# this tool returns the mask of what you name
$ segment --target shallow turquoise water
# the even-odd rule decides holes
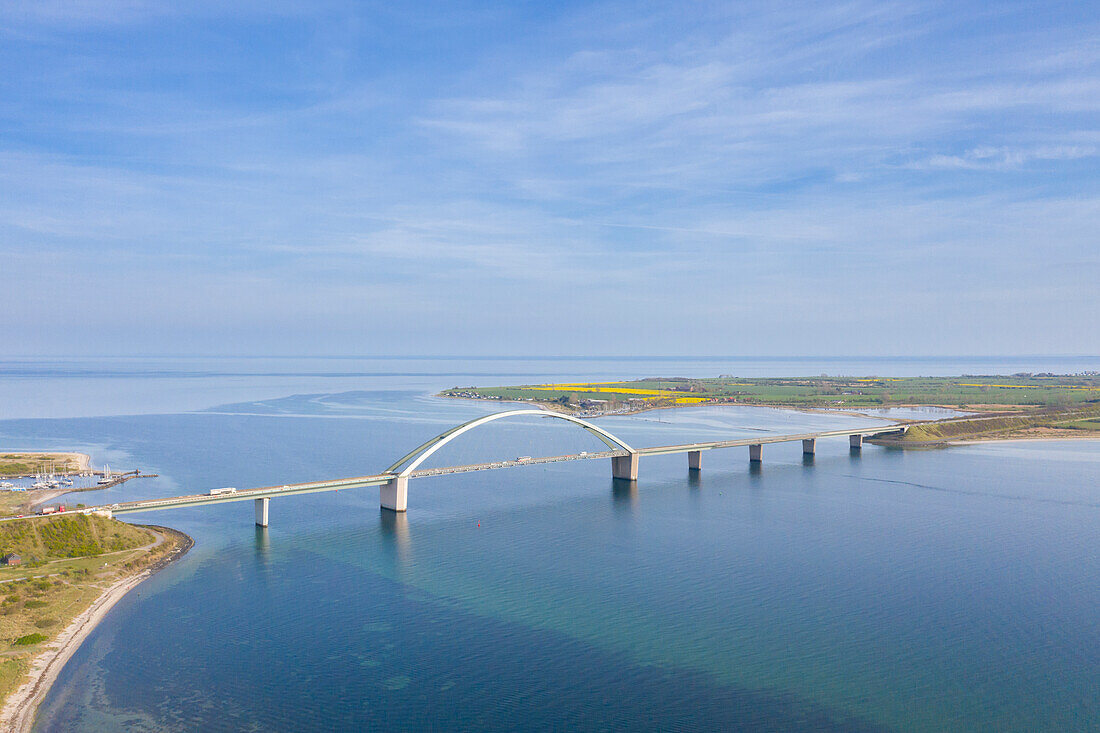
[[[817,458],[805,462],[797,444],[766,446],[764,466],[751,468],[744,449],[705,453],[702,475],[689,476],[684,456],[644,459],[636,486],[612,482],[605,462],[555,464],[413,481],[406,517],[379,512],[375,490],[353,490],[275,500],[268,531],[253,528],[250,503],[137,516],[188,531],[198,543],[189,555],[122,601],[73,658],[41,709],[39,731],[434,729],[1091,730],[1100,723],[1100,556],[1100,442],[1001,444],[920,453],[868,448],[854,455],[840,439],[819,442]],[[195,413],[0,421],[0,439],[14,447],[85,446],[117,467],[135,465],[163,476],[104,492],[104,501],[228,485],[249,486],[373,472],[431,435],[497,405],[431,399],[393,377],[386,388],[224,403]],[[746,408],[701,408],[602,420],[601,425],[637,446],[868,423],[864,418]],[[494,424],[437,454],[440,463],[598,448],[590,436],[556,420]]]

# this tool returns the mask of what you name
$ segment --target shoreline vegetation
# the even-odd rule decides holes
[[[0,701],[0,731],[30,731],[38,707],[68,659],[112,607],[142,581],[185,554],[194,543],[188,535],[173,529],[156,526],[132,525],[113,519],[92,515],[34,517],[0,522],[0,555],[19,554],[20,565],[0,567]]]
[[[566,383],[496,387],[455,387],[438,395],[451,398],[493,400],[527,403],[581,417],[632,414],[654,409],[699,405],[744,405],[806,410],[853,411],[889,408],[944,408],[972,413],[962,417],[926,421],[912,420],[898,421],[911,427],[902,437],[874,439],[875,444],[912,448],[940,447],[964,441],[1018,439],[1066,439],[1100,437],[1100,372],[1067,375],[1021,373],[1010,376],[971,375],[915,378],[853,377],[743,378],[726,375],[715,378],[653,378],[615,382]]]

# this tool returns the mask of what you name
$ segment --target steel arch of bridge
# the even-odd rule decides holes
[[[419,446],[404,456],[388,468],[385,473],[395,474],[400,478],[407,477],[425,460],[442,447],[462,434],[489,422],[501,419],[519,416],[530,415],[564,420],[579,425],[599,439],[612,450],[620,449],[630,453],[636,453],[629,445],[609,432],[593,424],[575,417],[550,411],[529,409],[493,413],[474,419],[450,429]],[[399,468],[411,459],[411,463],[398,473]]]

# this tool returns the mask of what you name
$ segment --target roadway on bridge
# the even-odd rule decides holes
[[[392,472],[358,477],[256,488],[218,494],[196,494],[156,499],[125,502],[82,509],[81,512],[109,512],[116,515],[279,497],[294,495],[378,486],[389,483],[398,473]],[[782,435],[762,435],[749,438],[641,448],[634,451],[637,456],[667,455],[717,449],[849,436],[864,436],[893,433],[905,429],[905,425],[894,425]],[[615,458],[630,455],[626,450],[606,450],[556,456],[528,458],[415,470],[408,474],[408,478],[429,477],[530,465],[571,461]]]

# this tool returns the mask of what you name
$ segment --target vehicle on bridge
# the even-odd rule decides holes
[[[213,496],[218,495],[235,493],[238,490],[234,487],[224,487],[222,488],[217,488],[209,490],[208,495]]]

